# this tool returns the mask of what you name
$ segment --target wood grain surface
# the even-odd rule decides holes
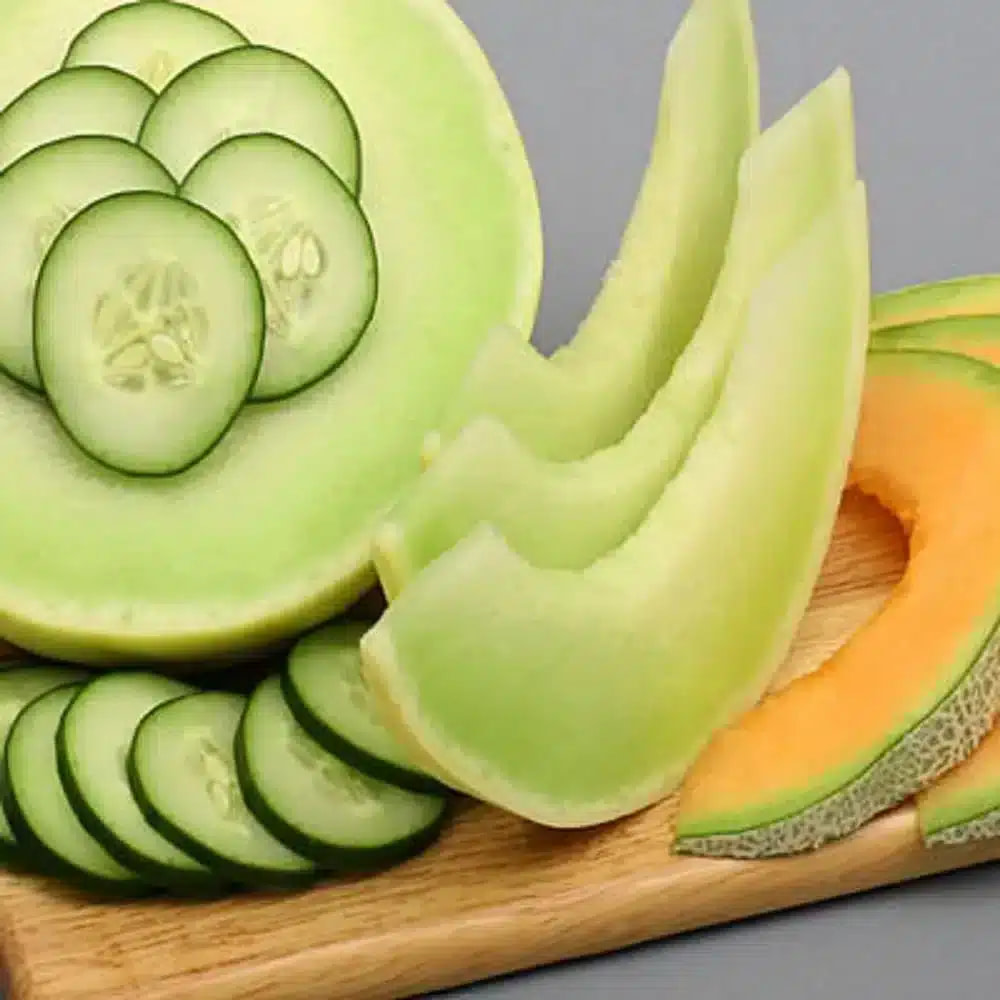
[[[0,938],[11,1000],[376,1000],[405,997],[578,956],[593,955],[689,930],[853,893],[1000,858],[1000,842],[931,851],[921,846],[912,809],[905,807],[876,821],[848,840],[802,857],[753,863],[674,858],[670,852],[673,803],[668,802],[626,821],[589,832],[559,833],[539,829],[482,806],[466,806],[439,844],[420,858],[380,876],[330,884],[305,894],[240,897],[211,903],[97,904],[26,876],[0,875]],[[858,625],[877,610],[901,572],[906,544],[892,519],[870,502],[849,493],[842,504],[836,536],[793,654],[777,684],[815,667]]]

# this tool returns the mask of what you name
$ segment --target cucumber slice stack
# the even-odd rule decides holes
[[[13,241],[0,262],[0,371],[40,397],[82,458],[113,474],[160,478],[180,475],[215,454],[248,405],[287,399],[326,379],[353,352],[374,318],[378,300],[379,262],[374,233],[361,202],[363,145],[355,115],[337,86],[298,54],[255,44],[238,26],[195,6],[166,0],[146,0],[113,8],[79,29],[58,65],[0,111],[0,227]]]
[[[336,624],[298,640],[282,670],[260,681],[250,695],[204,689],[147,671],[95,675],[47,664],[20,664],[0,672],[0,799],[0,856],[7,862],[99,894],[120,897],[161,893],[216,896],[239,888],[294,889],[345,873],[372,873],[397,865],[423,852],[437,840],[450,814],[451,792],[409,760],[372,711],[360,673],[360,625]]]

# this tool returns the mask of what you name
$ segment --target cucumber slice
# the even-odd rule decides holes
[[[4,749],[10,731],[17,717],[24,707],[41,695],[51,690],[82,681],[87,676],[80,670],[43,665],[20,664],[7,667],[0,673],[0,787],[2,789]],[[8,822],[4,811],[0,808],[0,860],[7,860],[17,855],[17,842]]]
[[[373,870],[399,863],[422,851],[437,839],[447,815],[447,798],[417,794],[374,779],[324,750],[299,726],[283,698],[279,676],[273,676],[260,685],[250,698],[236,737],[235,754],[237,773],[249,809],[274,836],[322,866],[337,870]]]
[[[156,95],[142,82],[117,70],[105,67],[81,67],[59,71],[43,78],[23,92],[0,113],[0,170],[4,170],[18,159],[32,150],[58,139],[81,135],[105,135],[134,141]]]
[[[83,826],[119,863],[139,873],[153,885],[184,890],[214,887],[219,882],[214,873],[166,840],[149,825],[132,797],[125,766],[128,752],[140,721],[153,709],[173,699],[195,693],[191,686],[157,675],[142,673],[119,673],[98,677],[85,686],[75,697],[64,714],[56,736],[58,771],[69,801]]]
[[[91,458],[125,474],[160,476],[175,474],[195,464],[223,439],[257,378],[263,350],[264,300],[254,266],[239,240],[219,219],[199,207],[159,193],[129,193],[108,197],[79,213],[60,234],[43,263],[35,295],[34,352],[42,383],[63,428]]]
[[[0,255],[0,367],[19,382],[37,390],[41,385],[34,354],[33,333],[34,294],[42,261],[64,225],[82,209],[112,194],[130,191],[174,192],[174,181],[151,156],[123,139],[104,137],[76,137],[54,141],[24,156],[0,176],[0,230],[4,235],[3,251]]]
[[[289,53],[265,46],[246,46],[211,56],[196,63],[179,75],[158,97],[141,128],[139,141],[181,181],[204,154],[229,137],[267,132],[290,138],[316,153],[355,194],[361,187],[361,139],[353,114],[335,86],[312,65]]]
[[[144,0],[140,3],[131,2],[104,12],[80,32],[70,44],[63,66],[97,65],[114,67],[141,80],[158,93],[188,66],[206,57],[248,43],[246,37],[227,21],[207,11],[173,0]]]
[[[58,774],[55,745],[56,732],[66,707],[82,688],[82,684],[70,684],[47,692],[28,704],[18,716],[9,734],[6,751],[3,806],[21,852],[34,868],[85,888],[108,894],[129,896],[147,893],[151,888],[134,873],[114,860],[80,823],[67,798]]]
[[[290,653],[287,668],[281,679],[285,699],[296,720],[309,736],[324,749],[371,776],[415,792],[433,793],[442,791],[443,786],[413,761],[408,753],[378,717],[374,702],[363,680],[359,648],[360,640],[371,625],[360,623],[335,623],[308,634],[297,642]]]
[[[247,699],[232,693],[208,692],[187,696],[158,707],[143,719],[135,734],[127,764],[133,795],[150,824],[180,849],[224,875],[244,884],[276,887],[301,885],[316,879],[316,866],[275,839],[249,812],[235,771],[234,742]]]
[[[365,215],[353,195],[323,161],[302,146],[278,136],[265,134],[232,138],[208,153],[191,171],[181,187],[181,196],[223,218],[243,241],[259,273],[267,305],[267,331],[263,363],[251,398],[271,401],[294,394],[325,376],[350,352],[372,320],[377,298],[378,268],[374,238]]]

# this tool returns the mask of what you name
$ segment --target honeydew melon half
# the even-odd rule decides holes
[[[518,328],[497,327],[483,345],[437,430],[425,441],[424,458],[428,464],[469,420],[488,413],[507,425],[529,450],[552,460],[572,460],[618,440],[645,409],[698,324],[716,280],[731,225],[739,159],[759,130],[759,73],[749,0],[693,0],[670,44],[664,69],[654,141],[641,187],[617,255],[590,310],[571,341],[549,358],[540,354]]]
[[[253,650],[313,627],[347,607],[375,581],[369,555],[371,532],[378,516],[419,471],[420,442],[454,392],[488,330],[503,322],[528,331],[538,308],[542,259],[541,224],[534,180],[512,112],[483,52],[445,0],[203,0],[200,7],[223,18],[260,44],[279,47],[309,61],[342,89],[365,137],[366,185],[363,201],[378,243],[383,278],[376,318],[349,359],[320,385],[280,404],[244,408],[225,443],[190,471],[168,482],[132,481],[97,467],[65,439],[45,402],[4,381],[0,392],[0,634],[16,644],[58,658],[105,664],[135,658],[177,663]],[[115,0],[13,0],[5,5],[0,52],[0,105],[60,63],[71,39]]]
[[[758,700],[785,656],[815,583],[834,524],[857,422],[866,351],[869,302],[867,218],[863,186],[858,181],[782,257],[758,286],[745,313],[745,327],[719,403],[680,470],[631,539],[583,572],[537,569],[518,557],[489,524],[478,528],[419,574],[361,641],[364,674],[386,720],[430,768],[472,794],[544,825],[583,827],[632,813],[673,791],[713,732]]]
[[[646,412],[618,443],[575,462],[554,463],[533,455],[498,419],[481,417],[468,425],[394,507],[374,538],[374,562],[388,597],[395,598],[417,573],[482,521],[490,522],[525,560],[539,567],[581,569],[615,547],[636,529],[679,465],[718,398],[742,323],[741,310],[756,281],[834,198],[849,188],[856,179],[853,108],[848,73],[838,70],[754,141],[741,162],[736,211],[722,269],[702,322],[665,384],[657,392]]]
[[[983,274],[966,276],[922,283],[879,294],[873,298],[871,324],[873,336],[897,327],[908,326],[931,320],[960,316],[984,316],[1000,314],[1000,274]]]
[[[873,350],[869,357],[862,415],[849,482],[894,512],[909,534],[909,560],[903,578],[881,611],[815,672],[791,683],[716,737],[690,773],[683,789],[677,827],[677,847],[680,852],[745,857],[770,856],[808,850],[850,833],[875,815],[898,804],[965,759],[989,731],[1000,708],[1000,519],[997,515],[997,471],[1000,466],[1000,372],[983,362],[952,353],[912,350]]]

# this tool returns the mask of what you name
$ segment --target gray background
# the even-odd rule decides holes
[[[855,87],[860,167],[869,184],[875,290],[963,273],[1000,271],[1000,232],[995,205],[1000,179],[1000,57],[1000,7],[978,0],[755,0],[755,16],[761,61],[764,121],[768,124],[841,62],[851,71]],[[548,350],[569,337],[590,301],[631,207],[647,152],[666,47],[687,0],[455,0],[455,6],[477,34],[495,66],[518,116],[537,175],[546,229],[548,271],[536,341]],[[807,1000],[993,996],[1000,971],[1000,867],[990,867],[660,943],[614,956],[546,970],[447,994],[455,1000],[574,997]]]

